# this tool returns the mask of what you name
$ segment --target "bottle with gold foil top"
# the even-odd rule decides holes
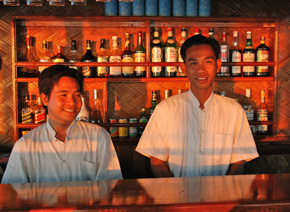
[[[143,48],[142,39],[142,33],[140,30],[138,33],[138,41],[137,46],[135,50],[134,57],[134,61],[137,62],[145,62],[145,54],[146,52],[144,46]],[[135,69],[135,76],[138,77],[146,77],[146,71],[145,66],[136,66]]]
[[[270,49],[269,47],[265,45],[265,38],[263,35],[260,39],[260,44],[256,49],[256,62],[269,62],[270,60]],[[269,67],[267,66],[257,66],[256,69],[256,75],[259,76],[269,76],[270,74]]]
[[[249,30],[247,33],[246,47],[243,50],[243,54],[242,58],[243,62],[255,62],[255,51],[252,45],[252,34]],[[248,77],[248,76],[250,77],[255,76],[255,67],[253,66],[243,66],[243,76]]]
[[[41,99],[39,96],[37,99],[37,107],[35,111],[34,117],[35,117],[34,119],[35,123],[41,123],[45,122],[46,116],[46,111],[43,106],[42,103]]]
[[[257,116],[257,121],[268,121],[268,111],[267,106],[265,102],[265,98],[266,94],[265,90],[261,90],[261,103],[258,109]],[[266,134],[268,131],[268,125],[264,124],[263,125],[259,125],[257,126],[257,130],[259,134]]]
[[[105,41],[106,41],[105,39],[101,39],[100,42],[100,49],[98,53],[98,56],[97,61],[100,62],[108,62],[109,60],[109,53],[105,46]],[[106,66],[98,66],[97,69],[97,77],[108,77],[109,73],[108,67]]]
[[[134,58],[134,52],[131,50],[130,45],[130,35],[129,33],[125,33],[125,48],[123,52],[122,53],[122,62],[126,63],[127,62],[131,63],[134,62],[133,56]],[[132,66],[123,66],[122,69],[122,76],[125,77],[133,77],[134,75],[134,67]]]
[[[224,31],[222,34],[222,41],[220,45],[220,57],[222,62],[229,62],[229,46],[227,42],[227,33]],[[230,75],[229,66],[221,66],[221,69],[219,73],[218,71],[218,76],[225,77],[229,77]]]
[[[92,54],[91,47],[91,40],[86,40],[86,52],[84,56],[82,57],[81,61],[84,62],[96,62],[96,57]],[[96,67],[93,67],[86,66],[82,67],[82,73],[84,77],[90,78],[95,77]]]

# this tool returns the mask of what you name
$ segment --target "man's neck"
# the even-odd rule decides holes
[[[66,124],[64,124],[56,122],[52,120],[49,120],[49,122],[53,129],[55,130],[56,134],[56,138],[64,142],[65,142],[66,134],[66,132],[68,128],[71,124],[72,123]]]
[[[197,99],[199,101],[200,105],[199,107],[203,110],[205,107],[204,105],[206,101],[207,101],[210,96],[212,92],[213,91],[207,90],[199,90],[197,91],[192,88],[191,89],[191,90],[193,94]]]

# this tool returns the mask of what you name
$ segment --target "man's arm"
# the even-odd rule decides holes
[[[150,158],[151,168],[152,171],[154,176],[157,177],[173,177],[173,176],[168,167],[166,163],[166,162],[151,156]]]
[[[235,163],[230,164],[229,168],[227,172],[227,175],[232,175],[243,174],[244,169],[244,165],[245,161],[243,160],[241,161],[239,161]]]

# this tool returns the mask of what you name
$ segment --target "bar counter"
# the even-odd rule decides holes
[[[210,176],[206,177],[170,178],[145,179],[110,180],[106,181],[68,182],[55,183],[0,184],[0,211],[138,211],[213,211],[290,211],[290,174],[263,174],[261,175]]]

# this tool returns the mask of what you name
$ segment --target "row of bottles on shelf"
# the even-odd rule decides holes
[[[131,49],[130,38],[130,34],[125,32],[125,47],[123,51],[118,45],[118,36],[112,36],[112,46],[110,51],[106,48],[105,39],[100,39],[100,48],[97,54],[92,54],[91,44],[91,40],[86,40],[86,52],[81,58],[77,52],[76,40],[71,40],[71,49],[69,57],[64,56],[62,50],[62,46],[57,46],[57,54],[54,54],[47,46],[47,41],[43,41],[41,52],[37,54],[35,46],[32,37],[28,36],[26,42],[27,48],[25,60],[29,62],[118,62],[146,62],[146,50],[143,44],[143,34],[140,30],[138,33],[137,47],[133,50]],[[227,41],[227,36],[226,32],[222,32],[222,40],[220,43],[220,55],[222,62],[270,62],[270,48],[265,43],[265,36],[261,37],[260,45],[255,50],[252,43],[252,33],[248,30],[247,35],[246,45],[243,50],[239,49],[238,31],[233,31],[233,47],[231,48]],[[167,39],[165,43],[163,42],[158,29],[155,27],[153,38],[150,45],[150,57],[151,62],[183,62],[180,52],[181,46],[187,38],[187,28],[181,28],[181,38],[178,44],[173,35],[173,29],[169,26],[168,31]],[[145,66],[113,66],[109,67],[105,66],[93,67],[83,66],[85,67],[77,67],[71,66],[82,72],[85,77],[146,77],[146,71]],[[225,77],[230,76],[237,77],[242,75],[246,77],[251,76],[270,76],[270,68],[267,66],[222,66],[220,71],[216,76]],[[186,76],[178,66],[151,66],[151,77],[167,77]],[[30,76],[34,77],[46,67],[41,65],[40,67],[32,67],[22,68],[21,76]],[[214,37],[214,29],[210,27],[208,37]],[[196,27],[193,34],[199,34],[200,30]]]
[[[22,106],[21,115],[22,119],[22,123],[41,123],[45,122],[46,118],[46,111],[43,106],[42,103],[40,96],[39,98],[38,96],[36,100],[36,95],[31,95],[31,101],[29,96],[28,94],[25,98],[25,100]]]
[[[241,95],[239,99],[236,99],[242,106],[244,108],[248,121],[268,121],[268,110],[267,106],[265,102],[266,94],[265,90],[261,90],[260,94],[261,96],[261,100],[259,106],[257,107],[257,111],[254,111],[254,105],[256,105],[256,104],[251,98],[251,89],[247,88],[246,91],[245,96]],[[253,134],[267,134],[268,132],[268,125],[266,124],[260,124],[258,125],[250,125]],[[225,91],[221,91],[220,95],[225,96]]]

